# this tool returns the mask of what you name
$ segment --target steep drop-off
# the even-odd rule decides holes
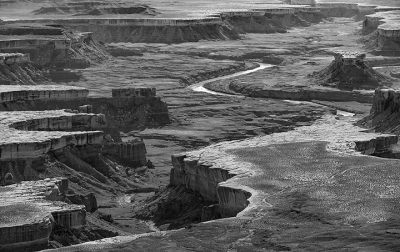
[[[176,20],[179,24],[175,24],[175,20],[171,20],[166,19],[164,24],[160,21],[154,22],[150,19],[148,24],[135,24],[135,21],[130,25],[123,24],[119,25],[114,25],[100,24],[96,25],[88,24],[65,24],[73,29],[81,31],[93,32],[94,39],[105,43],[118,42],[147,43],[171,43],[194,42],[202,40],[217,40],[240,39],[239,35],[229,26],[219,21],[214,22],[202,21],[203,20],[185,23],[185,20]]]
[[[30,61],[28,56],[24,54],[16,53],[8,54],[0,53],[0,85],[16,85],[14,84],[23,85],[34,85],[39,82],[44,82],[48,80],[44,71],[36,65]]]
[[[376,89],[372,107],[370,115],[360,121],[359,124],[373,129],[378,132],[386,132],[400,134],[400,92],[396,90],[390,89]]]
[[[335,87],[335,88],[351,90],[356,89],[374,89],[384,85],[389,86],[392,84],[389,78],[377,72],[371,67],[368,64],[365,60],[365,54],[345,52],[339,52],[334,55],[335,58],[330,65],[318,72],[314,72],[311,76],[315,77],[321,85]]]
[[[61,68],[83,68],[87,67],[91,64],[99,63],[109,57],[102,45],[95,41],[90,33],[75,33],[58,25],[53,26],[33,24],[17,24],[8,24],[0,25],[0,49],[0,53],[18,53],[29,54],[31,61],[39,66],[48,68],[52,67]]]

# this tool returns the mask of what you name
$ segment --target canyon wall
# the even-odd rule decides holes
[[[372,109],[371,110],[370,115],[360,121],[359,124],[367,127],[372,128],[376,131],[381,132],[395,133],[398,134],[400,133],[400,92],[396,90],[390,89],[377,89],[374,96]]]
[[[354,52],[342,52],[335,52],[334,59],[330,65],[320,71],[312,73],[312,76],[316,78],[321,85],[329,86],[341,89],[351,90],[356,89],[375,89],[385,85],[390,86],[391,84],[390,79],[375,71],[365,60],[365,54]]]
[[[96,162],[93,157],[101,153],[133,167],[146,165],[146,149],[142,141],[126,143],[120,143],[119,133],[122,128],[128,131],[138,128],[161,125],[169,122],[167,105],[155,96],[155,90],[146,88],[114,90],[115,98],[87,98],[88,91],[83,88],[59,86],[3,86],[0,96],[0,117],[8,118],[0,124],[4,132],[4,140],[0,142],[0,151],[1,173],[0,180],[4,181],[7,173],[11,173],[15,181],[37,178],[45,166],[43,156],[51,152],[59,152],[63,158],[74,166],[81,167],[86,166],[77,164],[79,157],[71,157],[76,154],[68,154],[65,150],[69,148],[86,148],[85,152],[90,163]],[[103,132],[112,136],[105,141]],[[53,110],[60,108],[70,110]],[[96,166],[104,166],[102,163]]]
[[[140,18],[122,19],[118,18],[102,19],[58,19],[52,20],[42,19],[26,20],[23,22],[44,23],[50,22],[65,26],[73,30],[81,32],[92,32],[94,39],[105,43],[118,42],[134,42],[157,43],[168,43],[195,42],[201,40],[215,40],[238,39],[239,35],[235,32],[218,17],[205,17],[201,18]]]
[[[34,85],[38,82],[42,82],[47,81],[44,72],[35,65],[30,60],[29,54],[15,53],[0,53],[0,85],[12,85],[17,84],[30,85]]]
[[[87,67],[91,64],[102,61],[108,57],[108,55],[100,44],[93,40],[90,33],[73,33],[63,28],[47,26],[45,25],[25,23],[23,24],[15,24],[11,23],[0,26],[0,35],[2,34],[0,41],[0,53],[21,53],[29,56],[31,62],[41,67],[76,68],[82,68]]]
[[[2,222],[0,226],[0,251],[29,251],[47,248],[51,231],[55,225],[68,229],[81,227],[86,221],[86,212],[84,206],[68,204],[63,201],[68,188],[68,180],[61,178],[55,178],[36,181],[25,181],[21,183],[7,186],[0,188],[1,194],[0,210],[2,217]]]
[[[394,11],[379,12],[366,16],[363,25],[363,33],[368,35],[365,39],[365,43],[369,49],[373,49],[376,53],[380,54],[391,55],[400,53],[400,29],[398,25],[400,10],[392,10]]]
[[[219,184],[235,176],[236,175],[229,172],[229,171],[222,168],[216,168],[209,164],[199,162],[199,158],[193,158],[182,155],[172,155],[172,161],[173,167],[170,174],[170,185],[177,186],[183,186],[198,193],[206,200],[212,202],[216,202],[218,205],[218,211],[221,217],[231,217],[236,215],[247,207],[248,203],[248,199],[252,194],[244,190],[222,185]]]

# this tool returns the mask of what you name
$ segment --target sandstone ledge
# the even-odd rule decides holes
[[[6,102],[22,100],[22,101],[26,101],[42,99],[55,100],[68,100],[87,97],[89,93],[88,89],[77,87],[72,86],[52,85],[37,85],[33,86],[23,85],[0,85],[0,102]]]
[[[74,228],[79,227],[85,224],[86,212],[84,206],[72,205],[62,202],[63,197],[68,187],[68,180],[60,178],[48,179],[40,181],[27,181],[0,188],[0,210],[1,214],[0,235],[0,249],[3,251],[22,250],[28,248],[34,248],[38,249],[47,247],[48,239],[54,224],[68,228]]]
[[[44,154],[51,150],[63,148],[69,145],[102,144],[103,139],[103,132],[99,131],[70,131],[77,129],[90,129],[101,128],[105,126],[105,120],[103,115],[89,114],[78,114],[66,112],[63,110],[54,110],[52,111],[28,111],[0,112],[0,130],[2,134],[0,137],[0,160],[9,160],[25,158],[33,158]]]
[[[190,249],[193,244],[200,250],[206,250],[213,246],[225,251],[232,248],[253,251],[281,246],[288,250],[313,250],[323,251],[332,246],[331,240],[325,242],[319,238],[329,235],[334,237],[335,247],[340,248],[348,246],[359,248],[371,247],[371,241],[377,241],[374,234],[385,229],[380,226],[398,217],[397,208],[400,189],[397,184],[399,160],[385,160],[383,165],[381,159],[365,156],[356,150],[356,141],[371,141],[376,138],[387,138],[390,145],[392,136],[362,132],[365,130],[352,125],[358,118],[326,116],[313,125],[298,128],[293,131],[254,138],[242,141],[225,142],[173,157],[173,171],[170,182],[183,185],[194,190],[200,190],[202,196],[218,200],[224,217],[237,216],[232,218],[215,220],[194,225],[187,229],[153,233],[127,237],[117,237],[70,247],[67,251],[89,251],[93,250],[106,251],[111,248],[161,250],[169,248],[179,250]],[[261,245],[259,238],[266,242]],[[381,174],[391,174],[391,178],[386,176]],[[347,239],[349,235],[356,240]],[[365,240],[359,239],[366,235]],[[364,228],[369,228],[368,234]],[[346,232],[345,238],[342,232]]]

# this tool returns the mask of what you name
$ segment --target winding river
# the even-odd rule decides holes
[[[238,95],[234,95],[220,92],[216,92],[208,89],[203,86],[206,84],[211,83],[215,81],[218,81],[237,77],[259,71],[267,68],[271,68],[275,66],[274,65],[261,63],[257,63],[260,65],[258,67],[250,70],[241,71],[236,73],[219,77],[199,82],[189,86],[188,88],[191,89],[196,92],[203,92],[215,95],[232,96],[241,97],[243,96]]]
[[[240,95],[234,95],[220,92],[216,92],[208,89],[203,86],[206,84],[211,83],[215,81],[217,81],[234,78],[252,73],[265,69],[274,67],[275,65],[261,63],[257,63],[260,65],[258,67],[250,70],[241,71],[236,73],[219,77],[214,78],[196,83],[189,86],[187,87],[190,89],[196,92],[202,92],[214,95],[228,96],[237,97],[244,97],[246,96]],[[306,101],[284,100],[283,101],[294,104],[302,104],[307,103],[312,105],[326,107],[323,105],[312,102]],[[344,116],[347,117],[351,117],[355,115],[356,114],[344,111],[338,109],[336,113],[338,115]]]

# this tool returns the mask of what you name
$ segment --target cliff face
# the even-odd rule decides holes
[[[42,67],[55,67],[82,68],[87,67],[91,64],[105,60],[108,56],[104,49],[100,44],[93,40],[90,33],[74,33],[61,27],[54,27],[30,24],[7,24],[0,26],[0,53],[22,53],[30,56],[30,61],[35,64]]]
[[[218,206],[218,211],[221,217],[231,217],[236,215],[247,207],[248,203],[248,199],[251,195],[250,193],[242,189],[229,186],[225,186],[221,183],[235,176],[235,175],[224,169],[212,167],[212,165],[199,163],[196,159],[187,158],[183,155],[173,155],[172,160],[173,168],[170,174],[170,184],[176,186],[183,186],[200,194],[205,199],[211,202],[217,202]]]
[[[42,82],[47,81],[44,72],[31,62],[29,58],[26,54],[16,53],[0,53],[0,85],[12,85],[16,84],[23,85],[34,85],[38,82]]]
[[[360,121],[359,124],[360,124],[373,129],[379,132],[386,132],[400,134],[400,92],[396,90],[388,89],[377,89],[374,96],[373,105],[369,116]]]
[[[61,226],[67,228],[77,228],[85,224],[86,218],[86,212],[84,206],[72,205],[66,203],[62,201],[68,188],[68,182],[66,179],[56,178],[54,179],[48,179],[40,181],[28,181],[0,188],[2,192],[1,197],[0,209],[2,222],[0,226],[0,249],[3,251],[23,251],[35,249],[39,250],[48,247],[49,237],[54,225]]]
[[[92,99],[86,98],[88,91],[82,88],[61,86],[3,86],[0,95],[1,110],[0,117],[4,118],[0,124],[3,134],[0,138],[0,182],[4,184],[8,173],[12,175],[14,182],[29,179],[36,179],[48,171],[58,169],[44,168],[52,165],[45,160],[52,157],[45,158],[51,152],[56,156],[57,162],[68,166],[73,170],[87,173],[103,183],[111,183],[110,176],[115,173],[115,163],[109,161],[108,156],[131,166],[141,166],[146,164],[146,150],[143,142],[122,143],[118,142],[120,127],[131,130],[141,126],[153,126],[164,122],[163,116],[168,120],[168,113],[166,105],[155,94],[155,89],[131,89],[114,91],[114,98],[106,98]],[[105,141],[103,132],[95,130],[103,130],[106,134],[110,134],[114,139],[107,137]],[[59,107],[69,108],[70,113],[62,110],[53,110]],[[105,114],[92,114],[93,111],[100,111]]]
[[[13,91],[13,98],[0,100],[0,111],[42,110],[57,109],[69,109],[79,111],[81,106],[90,105],[90,112],[104,114],[108,123],[107,133],[119,135],[118,131],[129,131],[144,127],[155,127],[167,124],[170,122],[167,105],[160,97],[152,96],[119,96],[115,93],[113,98],[94,98],[82,96],[76,94],[70,97],[74,99],[57,99],[57,97],[47,97],[47,99],[41,99],[37,91],[36,96],[34,91],[29,92],[19,91]],[[28,103],[27,97],[37,97]],[[87,95],[87,90],[82,90],[83,93]],[[38,87],[46,88],[46,86],[40,86]]]
[[[111,3],[95,1],[85,1],[81,2],[77,2],[63,3],[59,4],[55,3],[51,6],[43,7],[32,12],[37,15],[65,14],[82,15],[92,15],[115,14],[133,14],[156,15],[157,11],[155,9],[143,4],[131,4],[115,3]]]
[[[368,48],[374,50],[376,53],[388,55],[398,54],[400,51],[400,30],[398,27],[398,16],[400,13],[400,11],[396,10],[392,11],[379,12],[366,16],[363,25],[363,34],[370,34],[365,38],[365,42]]]
[[[202,40],[218,40],[239,39],[239,35],[233,31],[231,27],[224,24],[209,24],[199,24],[179,26],[168,25],[162,26],[158,25],[130,26],[88,25],[82,25],[74,26],[71,28],[81,31],[86,31],[93,32],[95,39],[104,43],[119,42],[146,43],[172,43],[195,42]]]
[[[335,59],[329,66],[319,72],[315,72],[312,76],[316,77],[321,84],[327,86],[332,86],[337,88],[350,90],[355,89],[373,89],[385,85],[391,85],[390,79],[377,72],[365,62],[365,55],[361,54],[345,52],[340,52],[335,54]]]

